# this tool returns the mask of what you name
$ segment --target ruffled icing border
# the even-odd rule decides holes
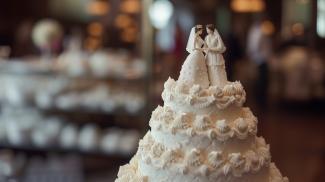
[[[190,107],[197,109],[201,109],[209,107],[215,106],[219,109],[225,109],[231,105],[242,106],[246,100],[246,93],[241,83],[237,81],[235,82],[230,82],[222,88],[215,86],[211,86],[207,89],[203,89],[198,85],[187,85],[183,83],[178,82],[171,78],[169,78],[164,85],[164,90],[162,94],[162,97],[165,103],[176,103],[179,105]]]
[[[190,136],[198,135],[207,137],[211,139],[216,139],[222,142],[232,138],[245,139],[249,136],[255,136],[257,132],[257,119],[252,113],[249,108],[243,108],[243,112],[242,116],[233,121],[220,120],[214,121],[207,115],[196,115],[192,113],[177,113],[167,106],[158,106],[153,112],[149,124],[153,130],[163,131],[174,134],[184,134]]]
[[[187,153],[181,149],[169,149],[154,140],[149,131],[144,138],[139,143],[139,147],[138,154],[141,160],[148,165],[154,166],[159,169],[171,169],[177,170],[180,174],[185,174],[189,173],[194,174],[208,176],[211,174],[216,175],[221,175],[225,176],[230,174],[236,177],[241,177],[244,173],[255,172],[259,171],[261,168],[269,166],[271,159],[269,149],[269,145],[266,145],[264,138],[256,138],[256,149],[247,151],[244,153],[233,153],[225,154],[221,151],[212,151],[207,153],[203,150],[194,148]]]

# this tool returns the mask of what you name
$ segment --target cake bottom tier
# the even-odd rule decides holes
[[[189,174],[182,174],[176,171],[171,171],[167,168],[163,169],[158,169],[152,166],[142,162],[138,162],[137,155],[130,162],[130,164],[125,165],[121,167],[119,172],[118,177],[115,182],[186,182],[247,182],[288,182],[288,179],[283,177],[280,172],[277,168],[274,163],[271,163],[269,167],[266,167],[255,173],[249,173],[245,174],[240,177],[236,177],[232,175],[227,175],[223,176],[216,174],[211,174],[206,176]]]

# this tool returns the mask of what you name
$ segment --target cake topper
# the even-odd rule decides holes
[[[210,24],[206,26],[207,35],[204,41],[201,37],[203,30],[203,25],[197,25],[192,28],[188,41],[186,49],[190,54],[185,61],[182,68],[179,79],[182,82],[186,84],[197,84],[204,88],[211,86],[217,86],[222,88],[228,83],[225,68],[225,62],[222,54],[226,49],[222,40],[218,32],[214,27],[214,25]],[[206,55],[204,58],[203,51]]]

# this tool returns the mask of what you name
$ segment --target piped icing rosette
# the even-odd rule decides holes
[[[221,91],[215,93],[216,103],[217,107],[220,109],[224,109],[233,104],[239,107],[241,107],[244,103],[246,100],[246,92],[245,92],[243,87],[240,82],[236,81],[237,82],[230,82],[226,85],[225,85]]]

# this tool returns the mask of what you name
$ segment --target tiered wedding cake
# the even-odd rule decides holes
[[[257,128],[257,119],[248,107],[242,107],[246,94],[240,82],[230,82],[226,80],[222,53],[225,48],[217,31],[207,26],[208,34],[204,42],[200,37],[202,26],[197,26],[192,29],[187,49],[190,53],[184,63],[178,80],[168,79],[165,83],[162,95],[164,106],[159,106],[153,111],[150,123],[151,129],[139,143],[138,151],[129,164],[120,167],[117,182],[285,182],[289,179],[284,178],[271,160],[269,148],[264,139],[256,136]],[[203,51],[207,54],[204,57]]]

